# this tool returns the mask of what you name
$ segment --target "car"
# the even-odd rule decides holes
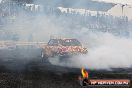
[[[44,58],[42,57],[47,57],[62,56],[71,56],[81,54],[87,54],[88,52],[87,48],[82,46],[82,44],[76,39],[69,39],[65,38],[67,39],[50,39],[48,43],[46,43],[48,44],[44,46],[41,53],[41,57]]]

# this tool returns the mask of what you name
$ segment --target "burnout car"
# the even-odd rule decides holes
[[[76,39],[50,39],[47,45],[44,46],[41,53],[41,57],[44,58],[42,57],[47,57],[62,56],[71,56],[81,54],[86,54],[88,52],[87,48],[83,47],[81,43]]]

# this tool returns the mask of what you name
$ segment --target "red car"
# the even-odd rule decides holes
[[[68,56],[80,54],[86,54],[88,52],[87,49],[88,48],[83,47],[81,43],[76,39],[50,39],[47,45],[44,47],[43,48],[41,56],[43,57],[47,57],[62,56]]]

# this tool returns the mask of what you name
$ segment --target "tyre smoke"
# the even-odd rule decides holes
[[[132,65],[132,53],[131,55],[132,49],[132,40],[129,38],[123,38],[116,36],[113,35],[109,33],[95,33],[89,32],[87,36],[83,36],[83,34],[81,35],[84,41],[87,42],[88,46],[87,44],[88,52],[88,54],[84,55],[76,56],[74,57],[69,59],[69,63],[55,63],[53,64],[65,65],[67,66],[80,68],[83,67],[90,69],[103,69],[120,68],[130,68]]]

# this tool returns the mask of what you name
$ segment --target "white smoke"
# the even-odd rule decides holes
[[[122,68],[131,67],[132,63],[132,53],[131,55],[132,49],[132,39],[130,38],[119,37],[109,33],[96,32],[92,32],[88,29],[86,28],[82,28],[78,29],[70,28],[70,20],[66,19],[69,22],[67,23],[62,23],[65,22],[63,17],[58,18],[50,16],[38,16],[35,18],[28,21],[30,22],[23,23],[19,23],[23,25],[22,28],[24,32],[24,33],[22,32],[20,33],[21,37],[19,38],[24,39],[23,37],[27,36],[31,34],[33,35],[33,41],[39,41],[48,42],[49,39],[52,34],[59,36],[71,38],[76,38],[80,40],[84,46],[88,48],[88,54],[86,55],[76,56],[72,58],[65,58],[69,60],[68,61],[60,62],[60,61],[58,58],[58,57],[50,59],[50,62],[55,65],[67,66],[71,67],[75,67],[79,68],[83,67],[91,69],[103,69],[118,68]],[[13,31],[17,31],[19,29],[16,27],[12,27],[16,30]],[[26,20],[28,20],[27,18]]]
[[[63,66],[63,65],[71,67],[75,67],[79,68],[84,67],[90,69],[102,69],[119,68],[128,68],[132,66],[132,53],[131,55],[132,49],[132,40],[127,38],[121,38],[113,35],[109,33],[91,33],[90,31],[89,35],[85,35],[84,37],[82,33],[82,38],[84,38],[85,42],[89,42],[88,44],[91,46],[87,47],[88,49],[88,54],[86,55],[76,56],[72,58],[69,59],[71,60],[67,63],[64,62],[60,63],[52,63],[54,64],[58,64]]]
[[[88,54],[86,55],[76,56],[72,58],[67,58],[70,60],[67,62],[61,62],[57,59],[59,58],[51,58],[51,63],[57,65],[75,67],[83,67],[91,69],[99,69],[118,68],[131,67],[132,63],[132,53],[131,55],[132,49],[132,40],[128,38],[121,38],[113,35],[109,33],[91,32],[90,33],[89,29],[80,27],[81,28],[75,29],[70,27],[71,25],[73,26],[70,21],[70,19],[68,19],[62,16],[63,17],[60,16],[59,18],[52,16],[39,15],[34,17],[32,15],[28,17],[20,16],[18,19],[17,17],[13,25],[7,25],[5,29],[10,32],[11,31],[17,33],[20,39],[18,40],[22,41],[26,41],[31,34],[33,38],[33,41],[39,41],[48,42],[50,35],[55,34],[59,36],[72,37],[79,39],[88,49]],[[79,23],[78,25],[74,25],[76,26],[80,26]]]

